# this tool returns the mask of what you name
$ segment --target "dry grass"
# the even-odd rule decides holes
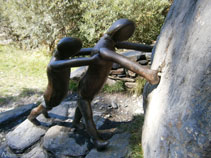
[[[2,102],[4,98],[8,98],[18,96],[24,91],[28,90],[41,91],[44,89],[47,83],[46,71],[46,67],[49,61],[50,57],[46,55],[43,54],[45,54],[44,50],[34,51],[24,51],[13,47],[5,46],[1,46],[0,44],[0,102]]]

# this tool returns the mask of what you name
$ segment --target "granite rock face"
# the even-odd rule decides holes
[[[147,96],[147,103],[144,127],[142,137],[142,144],[145,158],[168,158],[170,157],[185,158],[189,157],[200,158],[210,157],[211,153],[211,110],[210,106],[211,98],[211,46],[211,23],[210,19],[211,11],[211,0],[175,0],[169,12],[157,43],[156,47],[153,52],[154,56],[152,67],[152,69],[156,69],[160,66],[162,71],[160,84]]]

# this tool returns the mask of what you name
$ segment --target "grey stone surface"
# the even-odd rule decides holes
[[[80,67],[72,72],[71,71],[70,79],[74,80],[78,80],[84,75],[87,70],[88,67],[87,66],[83,66],[81,67]]]
[[[112,68],[114,70],[115,70],[121,67],[119,64],[115,63],[113,63]]]
[[[109,74],[110,75],[119,75],[124,74],[124,68],[120,68],[116,70],[111,70]]]
[[[151,61],[152,55],[152,53],[146,53],[145,56],[148,61]]]
[[[16,127],[13,131],[9,132],[6,136],[6,140],[9,147],[15,151],[15,153],[21,153],[26,149],[31,146],[35,143],[45,134],[46,130],[43,129],[37,126],[33,125],[30,121],[26,120],[25,121]]]
[[[77,101],[72,101],[68,102],[69,106],[68,113],[68,119],[73,120],[75,112],[75,110],[77,106]]]
[[[125,82],[125,86],[128,88],[132,88],[136,87],[137,83],[133,82]]]
[[[22,116],[30,112],[30,110],[36,106],[35,104],[27,104],[29,105],[24,105],[15,109],[1,113],[0,114],[0,125],[2,125],[14,120],[15,120],[21,116]]]
[[[86,155],[86,154],[88,151],[87,144],[88,146],[88,139],[87,139],[79,134],[71,132],[71,129],[69,128],[64,127],[60,126],[54,126],[49,129],[44,137],[43,146],[46,150],[52,153],[58,158],[65,156],[76,156],[74,157],[81,156]]]
[[[117,81],[107,78],[109,79],[107,79],[105,84],[106,84],[110,86],[114,85],[116,82]]]
[[[50,127],[54,125],[55,124],[55,120],[50,118],[46,118],[43,114],[40,114],[37,118],[38,122],[39,120],[41,124],[41,126]]]
[[[103,117],[103,113],[99,111],[94,111],[94,114],[93,119],[96,125],[97,130],[98,129],[105,123],[105,119]]]
[[[132,50],[134,51],[128,51],[121,54],[125,56],[131,60],[136,62],[140,57],[142,54],[143,56],[143,52],[137,51]]]
[[[1,146],[0,149],[0,158],[19,158],[17,156],[10,151],[6,144],[5,144]]]
[[[126,133],[122,133],[124,134],[117,134],[112,137],[109,141],[110,141],[110,143],[107,149],[103,151],[100,151],[100,152],[95,149],[92,149],[89,153],[85,158],[125,158],[129,157],[130,152],[129,147],[129,142],[130,134]]]
[[[65,120],[69,119],[68,114],[70,102],[68,101],[64,101],[66,102],[63,102],[59,105],[55,107],[51,110],[48,113],[50,117],[51,118],[45,118],[43,114],[40,114],[37,118],[41,123],[41,125],[48,127],[53,126],[53,125],[62,123]]]
[[[148,61],[146,60],[141,60],[140,59],[139,64],[143,65],[147,65],[148,63]]]
[[[20,158],[48,158],[48,155],[46,151],[39,145],[34,148],[29,152],[21,156],[23,157]]]
[[[58,106],[54,107],[51,111],[48,112],[50,117],[53,118],[61,120],[66,120],[68,115],[69,102],[68,104],[68,102],[64,102],[62,103]]]
[[[147,98],[150,93],[155,89],[156,89],[158,85],[152,85],[148,82],[144,85],[143,94],[143,107],[144,113],[145,115],[148,103],[148,99]]]
[[[113,109],[118,109],[119,105],[114,101],[111,101],[111,105]]]
[[[211,154],[211,110],[210,106],[211,98],[211,45],[211,22],[210,18],[211,12],[211,0],[175,0],[167,17],[155,49],[154,50],[155,54],[153,60],[152,69],[157,69],[160,65],[162,68],[161,80],[157,88],[150,93],[147,98],[148,103],[146,113],[142,137],[142,143],[144,155],[145,158],[193,158],[208,158]]]

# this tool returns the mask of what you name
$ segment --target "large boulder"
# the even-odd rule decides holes
[[[145,158],[168,158],[170,157],[185,158],[189,157],[194,158],[201,158],[210,157],[211,153],[211,110],[210,106],[211,100],[211,22],[210,18],[211,14],[211,0],[175,0],[166,19],[165,23],[163,27],[155,49],[152,69],[156,69],[160,66],[162,70],[161,80],[158,86],[147,96],[147,105],[145,119],[142,136],[142,144]]]

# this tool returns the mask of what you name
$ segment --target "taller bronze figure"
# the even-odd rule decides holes
[[[95,122],[94,124],[91,103],[91,102],[96,94],[99,92],[107,78],[112,67],[113,62],[117,63],[126,68],[142,76],[148,80],[152,84],[156,84],[159,82],[158,71],[149,69],[141,66],[139,63],[133,62],[127,58],[115,52],[115,47],[120,48],[129,49],[133,49],[147,52],[152,51],[152,47],[141,44],[130,43],[128,42],[122,42],[129,39],[132,35],[135,29],[135,24],[131,20],[125,19],[120,19],[113,23],[113,24],[95,46],[94,49],[99,51],[91,52],[94,58],[94,62],[90,63],[87,71],[83,78],[79,81],[78,94],[79,95],[78,106],[75,112],[75,117],[73,123],[76,127],[78,125],[82,116],[84,117],[86,128],[96,147],[99,150],[104,148],[108,145],[108,141],[105,141],[101,139],[96,129]]]

